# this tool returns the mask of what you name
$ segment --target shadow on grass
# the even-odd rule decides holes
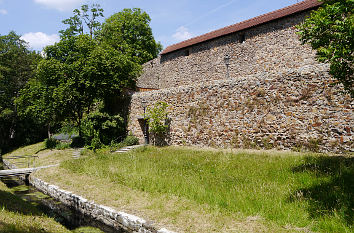
[[[25,215],[29,217],[34,221],[38,221],[37,217],[42,218],[44,215],[44,213],[35,207],[35,206],[28,202],[23,200],[19,197],[9,192],[0,189],[0,208],[9,212],[15,213],[15,220],[17,217],[19,222],[22,217],[19,215]],[[43,229],[40,223],[38,226],[34,225],[30,226],[28,225],[24,225],[16,223],[6,222],[0,221],[0,232],[17,233],[32,233],[36,232],[45,233],[50,233],[53,231]],[[5,211],[5,220],[7,215]]]
[[[0,208],[3,208],[8,211],[16,213],[20,213],[26,215],[37,216],[41,216],[42,214],[36,207],[25,201],[15,195],[11,193],[6,191],[0,190]]]
[[[20,226],[16,224],[11,224],[0,221],[0,232],[5,233],[49,233],[52,231],[47,231],[39,227],[28,227]]]
[[[47,149],[48,148],[44,148],[40,149],[33,154],[38,154],[38,153]]]
[[[331,157],[327,156],[321,156],[319,157],[307,157],[302,165],[293,168],[293,172],[298,173],[308,173],[312,175],[316,178],[316,183],[307,187],[297,190],[290,196],[292,201],[304,199],[309,201],[309,208],[308,210],[311,217],[332,216],[330,215],[338,214],[340,218],[344,220],[349,226],[353,225],[354,213],[354,157],[335,156]]]

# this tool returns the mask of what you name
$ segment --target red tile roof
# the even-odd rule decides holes
[[[275,20],[292,14],[297,13],[315,8],[323,3],[316,0],[305,0],[295,4],[284,8],[261,15],[242,22],[231,25],[208,33],[189,39],[173,45],[169,46],[160,53],[162,54],[166,54],[180,49],[200,43],[206,41],[226,35],[249,28]]]

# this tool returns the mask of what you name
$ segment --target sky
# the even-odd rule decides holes
[[[151,27],[156,41],[160,41],[165,49],[168,46],[199,35],[264,14],[299,2],[299,0],[199,0],[94,0],[0,0],[0,35],[5,35],[14,30],[23,39],[28,42],[31,49],[41,51],[44,46],[53,44],[59,41],[59,31],[67,27],[61,21],[72,16],[72,11],[84,4],[91,4],[95,3],[100,4],[104,11],[105,18],[126,8],[132,8],[137,7],[147,12],[151,18]]]

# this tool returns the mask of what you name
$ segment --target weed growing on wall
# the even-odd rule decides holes
[[[208,116],[208,114],[210,111],[210,107],[207,105],[203,103],[199,103],[198,106],[191,106],[188,111],[187,114],[188,118],[190,119],[189,121],[189,125],[187,131],[190,131],[192,127],[196,127],[196,125],[202,125],[203,123],[204,117]]]
[[[148,107],[147,112],[148,113],[146,119],[148,123],[150,132],[155,145],[162,145],[166,144],[165,141],[167,132],[169,127],[168,122],[168,115],[167,110],[168,104],[162,101],[160,101],[155,103],[153,107]]]

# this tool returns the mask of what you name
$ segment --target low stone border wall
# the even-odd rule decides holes
[[[128,232],[135,233],[173,233],[173,232],[163,228],[158,230],[153,226],[143,219],[139,217],[119,211],[117,211],[109,207],[97,204],[71,192],[61,189],[57,186],[53,185],[31,175],[29,177],[29,183],[39,190],[48,195],[58,200],[66,205],[74,208],[83,214],[86,214],[103,223],[118,230],[122,229]],[[4,165],[12,169],[17,167],[3,159]],[[25,176],[20,178],[25,179]]]

